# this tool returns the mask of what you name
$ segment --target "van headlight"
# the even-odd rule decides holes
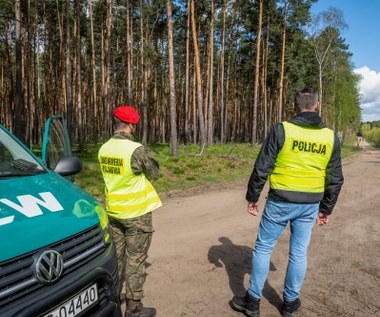
[[[73,210],[73,214],[79,218],[88,217],[94,217],[94,209],[99,219],[99,222],[103,232],[103,241],[106,245],[111,243],[110,228],[108,216],[105,210],[102,205],[98,201],[94,204],[89,203],[87,200],[81,199],[75,203]]]
[[[106,212],[102,206],[101,205],[97,205],[95,208],[95,210],[98,215],[101,227],[103,231],[103,238],[104,242],[106,245],[111,243],[110,228],[108,217]]]

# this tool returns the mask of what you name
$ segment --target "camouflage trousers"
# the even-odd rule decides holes
[[[125,286],[126,294],[126,299],[140,300],[144,297],[143,287],[146,276],[145,267],[148,251],[151,244],[153,231],[152,218],[152,213],[150,212],[139,217],[121,220],[110,217],[111,232],[116,248],[118,259],[118,267],[119,277],[121,281],[121,287]]]

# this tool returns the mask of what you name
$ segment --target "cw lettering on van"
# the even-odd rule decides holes
[[[8,199],[4,198],[0,199],[0,203],[4,204],[27,217],[30,218],[43,215],[43,211],[41,210],[41,206],[47,209],[52,212],[62,211],[63,209],[62,205],[58,201],[51,192],[43,192],[39,194],[40,198],[36,197],[32,195],[23,195],[17,196],[18,204]],[[8,224],[14,222],[14,216],[8,216],[2,218],[0,215],[0,226]]]

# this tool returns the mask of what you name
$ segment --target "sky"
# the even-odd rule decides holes
[[[340,9],[343,13],[343,17],[348,27],[347,29],[342,31],[341,36],[345,39],[345,43],[349,45],[349,50],[353,55],[351,59],[354,66],[354,72],[361,76],[359,87],[361,97],[360,100],[360,106],[362,109],[362,120],[363,122],[380,120],[380,0],[319,0],[312,6],[311,11],[313,15],[333,7]]]

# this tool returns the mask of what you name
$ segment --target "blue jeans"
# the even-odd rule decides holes
[[[290,244],[288,265],[286,275],[283,296],[284,300],[288,301],[292,301],[298,298],[303,281],[306,273],[307,265],[307,251],[311,237],[312,229],[316,221],[319,209],[319,203],[307,204],[292,203],[281,201],[276,201],[269,198],[265,206],[259,227],[255,246],[252,257],[252,264],[250,281],[248,293],[255,298],[260,299],[262,296],[262,292],[269,273],[271,253],[279,238],[290,221]]]

